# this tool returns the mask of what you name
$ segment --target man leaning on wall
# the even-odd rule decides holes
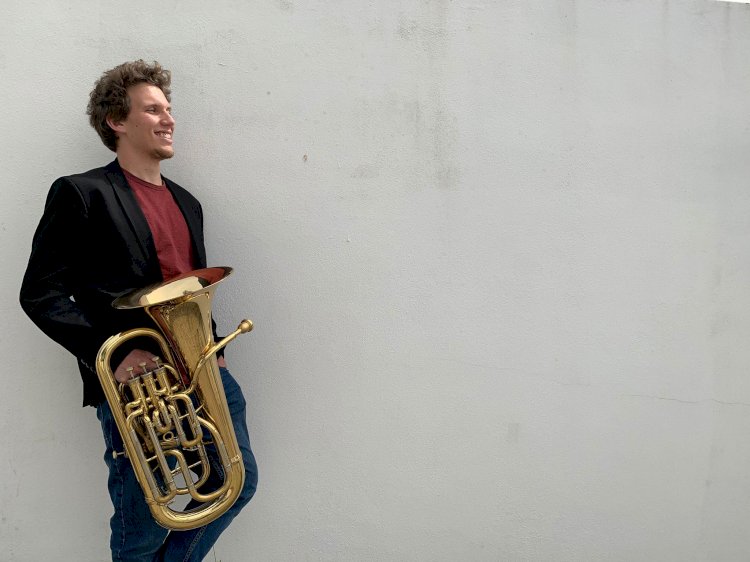
[[[161,175],[161,162],[174,156],[173,137],[175,123],[170,104],[170,72],[157,64],[141,61],[127,62],[105,72],[96,83],[87,106],[90,123],[108,148],[117,154],[115,160],[103,167],[57,179],[52,185],[32,243],[32,251],[19,296],[24,311],[44,333],[76,356],[83,383],[83,405],[95,407],[105,440],[105,461],[109,470],[108,486],[115,513],[110,520],[112,560],[122,561],[201,561],[221,534],[252,497],[257,485],[257,466],[251,449],[245,418],[245,400],[222,355],[217,360],[245,470],[245,482],[238,499],[228,511],[207,525],[187,531],[168,531],[156,523],[149,510],[129,459],[112,453],[124,450],[121,438],[93,367],[99,348],[109,336],[125,330],[150,324],[143,310],[123,311],[110,306],[114,297],[206,266],[202,206],[187,190]],[[128,367],[151,361],[154,353],[136,339],[117,358],[114,375],[119,383],[129,379]]]

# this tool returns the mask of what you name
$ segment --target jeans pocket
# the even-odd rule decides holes
[[[241,388],[229,371],[225,368],[220,368],[221,377],[230,413],[234,414],[235,413],[243,412],[246,407],[246,402]]]

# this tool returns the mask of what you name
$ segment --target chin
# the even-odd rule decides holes
[[[154,155],[157,159],[162,160],[169,159],[174,156],[174,150],[171,148],[167,149],[159,148],[154,151]]]

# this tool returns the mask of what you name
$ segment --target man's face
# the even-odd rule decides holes
[[[171,107],[164,94],[157,86],[145,83],[140,83],[127,89],[130,102],[130,111],[126,119],[114,127],[118,135],[118,151],[122,149],[144,157],[159,160],[171,158],[174,154],[172,136],[175,122],[171,114]]]

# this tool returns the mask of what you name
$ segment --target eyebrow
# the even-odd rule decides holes
[[[147,103],[144,105],[144,109],[152,108],[158,108],[165,107],[166,109],[171,111],[172,108],[171,105],[172,104],[164,106],[158,102],[153,102],[151,103]]]

